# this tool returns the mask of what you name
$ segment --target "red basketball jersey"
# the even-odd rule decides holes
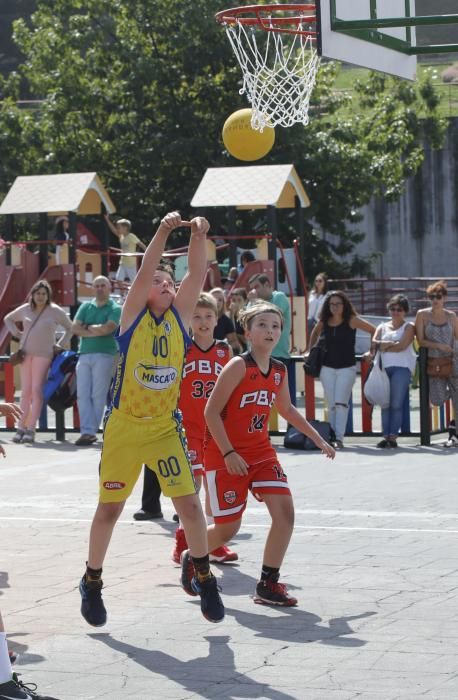
[[[178,406],[183,415],[183,422],[187,436],[191,436],[203,438],[205,431],[204,409],[219,375],[230,358],[230,347],[226,342],[216,340],[208,350],[203,351],[193,340],[187,351],[184,366]]]
[[[245,363],[245,375],[240,384],[235,388],[221,414],[228,438],[233,447],[245,460],[249,465],[258,463],[277,456],[271,444],[268,431],[270,412],[281,385],[286,375],[286,366],[278,360],[271,358],[268,374],[264,375],[249,352],[241,356]],[[207,427],[206,436],[204,464],[206,468],[213,469],[224,465],[224,459]]]

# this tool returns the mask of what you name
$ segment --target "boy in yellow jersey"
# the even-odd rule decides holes
[[[201,288],[206,269],[206,236],[209,226],[205,218],[197,217],[190,222],[183,221],[178,211],[165,215],[145,253],[141,267],[127,296],[122,312],[118,338],[120,357],[114,381],[112,405],[105,426],[100,471],[100,492],[99,503],[92,522],[87,569],[80,583],[81,613],[88,623],[94,626],[104,626],[107,616],[102,597],[102,567],[114,527],[145,463],[157,474],[163,494],[171,497],[186,533],[194,568],[192,581],[184,580],[186,593],[201,596],[201,612],[209,621],[218,622],[224,618],[224,609],[214,576],[210,573],[206,525],[190,467],[180,413],[177,409],[180,385],[186,349],[190,341],[187,331]],[[181,226],[190,227],[191,233],[188,257],[188,270],[176,294],[172,270],[160,262],[168,237],[173,230]]]

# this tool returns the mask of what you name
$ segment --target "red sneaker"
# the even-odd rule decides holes
[[[254,602],[256,603],[279,606],[293,606],[297,605],[298,600],[288,594],[286,585],[278,582],[278,575],[271,576],[266,580],[259,581],[256,587],[256,593],[254,597]]]
[[[216,549],[212,552],[210,552],[209,557],[210,562],[217,563],[222,563],[233,562],[238,560],[238,554],[230,549],[230,548],[224,545]]]
[[[177,528],[175,535],[175,546],[172,552],[171,557],[175,563],[180,564],[181,555],[188,547],[184,530],[183,528]]]

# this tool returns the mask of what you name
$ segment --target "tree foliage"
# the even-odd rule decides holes
[[[149,230],[151,222],[173,207],[189,212],[189,202],[207,166],[240,165],[224,151],[220,130],[228,114],[247,105],[239,93],[242,77],[223,30],[214,21],[214,13],[222,8],[220,0],[40,0],[31,21],[16,21],[13,37],[26,58],[18,71],[0,85],[4,100],[0,110],[0,190],[5,192],[17,174],[96,171],[101,175],[121,212],[136,222],[136,230]],[[338,96],[332,89],[339,66],[330,62],[322,67],[313,98],[313,117],[308,128],[277,129],[277,145],[262,164],[294,162],[313,204],[307,212],[306,267],[310,275],[322,267],[337,275],[353,270],[339,259],[350,253],[361,234],[348,225],[359,220],[358,210],[376,194],[395,200],[403,190],[405,178],[415,173],[423,159],[422,139],[427,138],[434,147],[439,146],[444,128],[436,114],[435,95],[428,80],[418,87],[376,73],[356,87],[358,108],[349,110],[348,98]],[[25,90],[43,103],[37,111],[17,109],[16,102]],[[286,244],[296,234],[287,215],[281,216],[281,237]],[[222,213],[214,213],[215,223]]]

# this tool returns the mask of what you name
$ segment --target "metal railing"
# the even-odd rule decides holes
[[[418,386],[420,394],[420,431],[411,430],[411,419],[412,409],[409,390],[404,403],[401,430],[401,436],[419,437],[421,445],[431,445],[431,435],[440,434],[446,430],[453,413],[453,409],[450,399],[439,407],[431,407],[429,401],[429,384],[426,370],[427,360],[427,350],[421,347],[418,359]],[[356,356],[356,360],[360,363],[360,370],[353,389],[347,424],[346,435],[361,437],[373,437],[380,436],[382,432],[373,430],[373,407],[365,400],[363,388],[369,372],[369,364],[361,360],[363,356]],[[54,434],[57,441],[64,441],[67,433],[78,433],[80,426],[76,402],[71,411],[70,426],[66,425],[66,410],[55,411],[55,427],[48,427],[48,406],[44,405],[39,419],[39,431]],[[4,400],[8,402],[14,402],[16,391],[14,377],[14,367],[10,364],[8,355],[2,355],[0,359],[0,371],[3,370]],[[315,378],[305,375],[304,409],[306,418],[310,420],[317,418],[317,408]],[[353,393],[356,391],[360,392],[361,401],[360,426],[356,425],[359,418],[354,410]],[[14,423],[11,418],[5,418],[5,427],[0,427],[0,432],[14,431]],[[303,364],[303,356],[296,355],[292,357],[296,364]],[[273,427],[271,422],[271,434],[281,434],[277,426]]]

